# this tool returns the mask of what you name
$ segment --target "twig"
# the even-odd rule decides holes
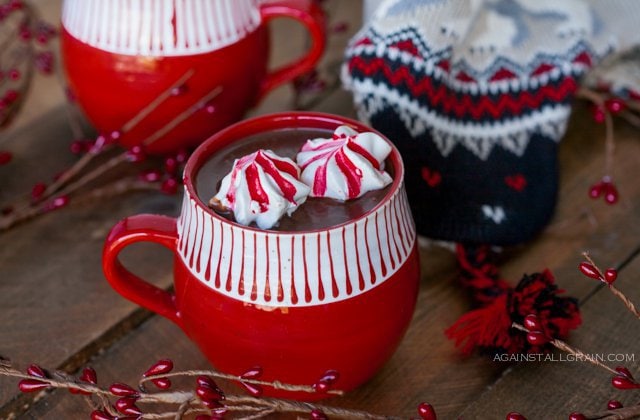
[[[613,126],[613,120],[612,116],[610,112],[605,112],[605,156],[604,173],[610,175],[613,173],[612,171],[614,167],[613,163],[615,150],[615,144]]]
[[[313,411],[319,411],[332,418],[347,418],[380,420],[385,419],[395,420],[401,417],[378,415],[363,411],[274,398],[257,397],[238,395],[225,395],[220,410],[243,413],[254,413],[244,418],[260,418],[273,413],[292,413],[307,414]],[[110,390],[85,382],[81,382],[65,373],[56,371],[52,372],[50,377],[40,377],[21,372],[11,366],[8,361],[0,359],[0,375],[38,381],[52,388],[72,389],[88,393],[101,399],[103,405],[98,409],[113,411],[108,399],[116,397]],[[199,413],[211,413],[209,409],[194,406],[194,404],[200,404],[200,400],[193,391],[167,391],[150,393],[141,391],[137,393],[135,398],[136,404],[154,403],[171,404],[179,406],[176,412],[154,413],[143,413],[140,418],[149,419],[157,419],[174,418],[178,420],[187,415]],[[142,381],[155,379],[159,377],[205,375],[221,378],[238,380],[238,377],[224,374],[216,371],[190,370],[191,371],[168,373],[146,378]],[[276,389],[287,390],[302,390],[305,386],[288,385],[277,382],[273,383],[257,381],[251,383],[262,384],[273,387],[275,383],[279,384]]]
[[[373,414],[368,412],[314,404],[310,403],[269,398],[259,398],[247,396],[228,395],[225,401],[233,404],[234,410],[243,411],[240,404],[247,404],[249,408],[259,404],[264,407],[268,407],[272,409],[276,412],[297,413],[308,413],[313,410],[320,410],[329,417],[346,418],[377,419],[387,419],[392,420],[401,419],[400,417],[379,415]]]
[[[164,91],[155,99],[142,109],[132,118],[122,126],[121,135],[130,131],[137,125],[163,102],[171,96],[174,89],[183,85],[193,74],[193,70],[189,70],[168,88]],[[55,181],[47,187],[42,197],[43,200],[49,197],[54,193],[60,190],[60,188],[76,175],[96,157],[100,153],[95,153],[89,152],[84,155]],[[103,152],[110,148],[109,144],[99,152]]]
[[[164,91],[130,120],[122,126],[122,132],[125,133],[130,131],[149,115],[161,104],[170,97],[175,95],[173,90],[181,88],[192,76],[196,72],[192,69],[188,69],[187,72],[172,84],[169,88]]]
[[[640,319],[640,313],[631,300],[625,295],[612,283],[607,283],[612,294],[619,298],[623,303],[628,310],[633,313],[636,317]],[[603,273],[587,252],[583,252],[582,254],[587,261],[595,268],[600,276],[603,280],[605,277]]]
[[[572,347],[563,341],[553,338],[548,342],[558,349],[575,356],[581,360],[584,360],[609,372],[618,377],[619,372],[602,363],[595,359],[591,356],[585,353],[578,349]],[[520,324],[513,322],[512,327],[521,331],[526,332],[530,332],[527,328]]]
[[[246,378],[242,378],[237,376],[210,370],[190,370],[188,371],[174,372],[144,377],[140,380],[139,384],[142,386],[147,382],[157,379],[179,376],[210,376],[221,379],[233,381],[238,381],[256,385],[266,386],[278,390],[283,390],[293,392],[297,392],[316,393],[316,391],[312,386],[304,385],[296,385],[286,384],[276,380],[272,382]],[[345,394],[340,390],[327,390],[326,393],[339,396]]]
[[[144,146],[148,146],[169,132],[196,112],[222,92],[222,86],[218,86],[211,90],[193,105],[179,114],[172,120],[152,135],[146,138],[141,142]]]

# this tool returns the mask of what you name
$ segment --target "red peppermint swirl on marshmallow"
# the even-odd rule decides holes
[[[391,151],[391,146],[377,134],[370,132],[359,133],[348,126],[340,126],[335,131],[331,139],[320,138],[307,141],[295,159],[302,170],[301,180],[312,188],[309,196],[334,198],[342,201],[357,198],[370,191],[384,188],[392,182],[392,178],[384,169],[384,161]]]
[[[290,215],[296,210],[298,206],[305,202],[310,191],[309,187],[300,181],[300,168],[290,159],[281,157],[269,150],[260,150],[235,160],[231,172],[222,179],[220,190],[210,201],[210,206],[216,210],[233,212],[236,222],[246,226],[255,222],[260,229],[269,229],[276,225],[284,214]]]

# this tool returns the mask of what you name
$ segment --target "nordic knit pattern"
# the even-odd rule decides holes
[[[342,71],[343,85],[352,92],[361,119],[386,134],[400,149],[407,168],[406,185],[418,230],[423,235],[445,240],[505,244],[526,241],[547,223],[553,212],[557,190],[557,143],[564,133],[572,99],[580,77],[615,46],[616,38],[607,31],[602,20],[586,2],[579,0],[384,0],[372,19],[354,37],[348,46]]]

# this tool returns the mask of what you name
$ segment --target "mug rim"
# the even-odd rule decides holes
[[[248,118],[237,122],[223,129],[212,135],[199,145],[187,160],[183,174],[183,184],[186,192],[202,210],[215,219],[241,229],[257,232],[264,232],[272,234],[300,234],[324,232],[350,225],[366,218],[377,211],[386,204],[400,191],[404,181],[404,164],[399,151],[391,141],[383,134],[359,121],[341,115],[309,111],[285,111]],[[391,151],[388,157],[394,169],[393,182],[389,185],[389,190],[376,205],[356,218],[341,223],[320,228],[295,230],[262,229],[254,226],[244,225],[228,219],[220,215],[203,202],[197,193],[195,185],[196,176],[203,165],[212,154],[240,139],[266,131],[275,131],[280,129],[295,128],[316,128],[333,130],[341,125],[347,125],[359,132],[367,131],[375,133],[391,146]],[[262,130],[266,124],[269,124],[268,130]]]

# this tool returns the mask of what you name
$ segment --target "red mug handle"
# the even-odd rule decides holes
[[[304,25],[311,35],[312,44],[309,50],[300,58],[291,63],[270,71],[263,80],[257,98],[257,102],[270,90],[312,69],[320,58],[325,48],[325,18],[324,13],[315,0],[270,0],[264,2],[260,7],[261,18],[264,24],[277,17],[287,17],[295,19]]]
[[[179,312],[175,305],[174,295],[142,279],[129,271],[120,261],[118,257],[120,252],[127,246],[133,243],[146,241],[158,243],[176,253],[178,237],[176,223],[176,219],[165,216],[144,214],[126,218],[117,223],[111,230],[104,245],[102,263],[105,276],[112,288],[127,299],[133,302],[169,319],[179,325]]]

